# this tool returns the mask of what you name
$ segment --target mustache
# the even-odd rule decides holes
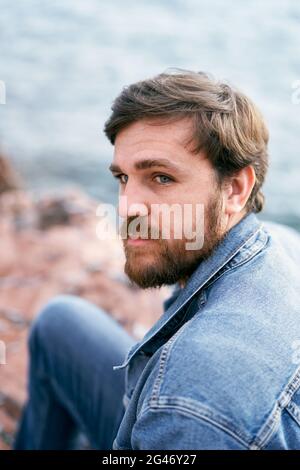
[[[160,229],[156,226],[150,226],[149,223],[148,218],[144,216],[132,216],[126,218],[123,222],[120,229],[120,233],[123,238],[133,237],[137,235],[142,238],[150,238],[152,237],[159,238],[160,234]]]

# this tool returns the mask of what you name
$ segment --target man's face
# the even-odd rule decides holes
[[[150,121],[137,121],[118,133],[115,143],[114,161],[111,166],[111,171],[119,180],[120,187],[119,214],[124,220],[123,229],[128,237],[123,240],[126,258],[125,271],[129,278],[142,288],[158,287],[185,281],[192,273],[203,259],[207,258],[224,236],[222,217],[222,193],[217,181],[216,174],[209,160],[201,153],[195,155],[184,145],[191,133],[191,122],[188,118],[173,123],[153,125]],[[158,217],[157,209],[162,204],[172,208],[173,203],[183,210],[169,219],[167,239],[162,229],[164,223],[162,211]],[[198,237],[201,231],[203,236],[201,247],[187,249],[187,243]],[[195,238],[187,237],[184,229],[186,221],[190,221]],[[197,217],[197,207],[203,209],[204,219]],[[181,237],[178,237],[178,218],[181,218]],[[134,234],[132,227],[140,228],[140,235]],[[191,211],[187,213],[184,208],[189,207]],[[155,226],[156,232],[151,232]],[[139,222],[138,226],[134,222]]]

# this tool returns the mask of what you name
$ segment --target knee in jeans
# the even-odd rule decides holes
[[[39,312],[33,322],[30,329],[28,342],[30,351],[31,351],[37,346],[45,346],[48,344],[55,346],[56,340],[60,337],[62,333],[67,334],[68,328],[68,321],[71,319],[70,312],[76,310],[76,304],[81,300],[75,296],[69,295],[57,295],[47,302],[43,308]]]

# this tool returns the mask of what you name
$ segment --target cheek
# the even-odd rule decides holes
[[[173,201],[182,204],[190,204],[194,205],[198,203],[206,205],[211,197],[214,186],[210,181],[194,180],[189,183],[182,185],[182,187],[176,191],[176,196]]]

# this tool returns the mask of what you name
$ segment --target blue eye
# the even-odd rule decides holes
[[[126,184],[127,180],[128,180],[128,176],[124,174],[117,174],[119,175],[114,175],[114,177],[120,181],[120,184]],[[124,177],[126,178],[124,181]]]
[[[166,184],[173,181],[172,180],[170,177],[169,177],[165,175],[158,175],[154,177],[156,178],[160,178],[160,184]]]

